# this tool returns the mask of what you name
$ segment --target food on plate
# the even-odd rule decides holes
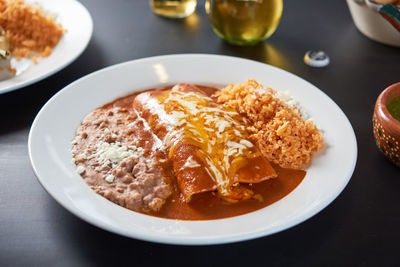
[[[5,36],[5,32],[0,26],[0,81],[3,80],[10,78],[15,74],[15,69],[12,68],[10,64],[10,60],[9,43],[7,37]]]
[[[266,158],[272,162],[286,168],[301,169],[306,165],[310,163],[312,157],[315,152],[323,148],[323,138],[321,134],[314,124],[300,108],[291,97],[284,93],[275,91],[271,88],[263,86],[253,79],[249,79],[246,83],[235,84],[231,84],[216,93],[218,97],[218,103],[227,105],[236,108],[240,114],[246,118],[251,122],[246,126],[247,130],[251,133],[250,137],[255,141]]]
[[[61,25],[54,20],[53,16],[46,14],[41,8],[36,5],[31,5],[19,0],[0,0],[0,26],[5,30],[10,46],[10,51],[12,56],[18,59],[24,57],[33,58],[36,63],[36,57],[46,57],[50,55],[53,49],[59,42],[65,31]]]
[[[248,102],[238,100],[242,97],[228,98],[228,87],[234,93],[237,88],[231,85],[221,91],[212,87],[188,84],[179,84],[159,89],[150,89],[123,97],[96,109],[86,116],[76,132],[75,138],[72,142],[72,154],[77,171],[94,191],[108,199],[126,208],[155,216],[174,219],[201,220],[230,217],[250,212],[264,207],[280,199],[292,191],[302,180],[306,173],[302,168],[310,161],[312,154],[309,150],[310,137],[299,128],[299,109],[278,99],[275,91],[264,89],[276,100],[268,99],[262,94],[253,94],[259,101],[253,103],[253,109],[247,109]],[[276,146],[287,145],[286,141],[268,139],[264,137],[266,131],[279,132],[279,136],[287,138],[292,134],[303,134],[299,140],[294,137],[297,153],[283,157],[284,150],[269,156],[263,142],[275,142]],[[313,143],[313,152],[322,148],[322,136],[314,126],[312,134],[319,135],[318,146]],[[269,114],[275,125],[282,123],[281,127],[261,126],[270,122],[264,117]],[[256,105],[264,105],[275,109],[268,113]],[[254,90],[262,88],[254,80],[248,80],[247,86],[258,85]],[[287,161],[281,161],[291,157],[290,166],[295,168],[287,168]],[[291,131],[284,128],[285,123],[295,129]],[[306,130],[309,123],[302,121]],[[250,92],[243,91],[246,99]],[[299,146],[296,142],[307,142]]]
[[[158,166],[165,157],[160,149],[152,149],[161,146],[160,140],[148,129],[147,123],[132,110],[124,107],[102,107],[92,112],[86,116],[76,133],[76,136],[72,144],[72,152],[74,156],[74,161],[77,166],[77,172],[83,176],[88,184],[95,192],[120,205],[133,210],[140,210],[144,212],[159,210],[172,192],[171,183],[162,174]]]
[[[216,190],[222,198],[230,202],[234,202],[250,198],[254,195],[250,189],[240,185],[244,183],[258,183],[276,176],[275,172],[269,163],[262,155],[258,148],[250,141],[245,128],[245,119],[238,114],[234,108],[228,108],[217,104],[200,89],[196,86],[185,84],[178,84],[170,90],[145,92],[138,95],[134,101],[133,108],[137,111],[139,116],[145,119],[152,131],[158,136],[165,146],[168,158],[172,163],[178,186],[187,202],[190,202],[192,196],[199,193]]]

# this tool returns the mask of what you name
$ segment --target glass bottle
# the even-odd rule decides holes
[[[214,32],[220,37],[230,43],[238,45],[251,45],[266,39],[272,35],[276,29],[280,21],[283,8],[283,0],[206,0],[205,9]]]
[[[152,9],[155,14],[170,18],[182,18],[186,17],[190,15],[195,11],[197,3],[197,0],[150,0],[150,5]]]

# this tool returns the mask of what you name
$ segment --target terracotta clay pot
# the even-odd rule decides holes
[[[376,142],[378,147],[382,152],[388,160],[389,160],[397,166],[400,167],[400,121],[396,120],[389,112],[386,105],[389,101],[398,96],[400,96],[400,82],[390,86],[383,91],[379,96],[376,102],[373,118],[373,130]]]

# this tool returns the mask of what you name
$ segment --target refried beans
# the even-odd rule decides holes
[[[163,205],[172,192],[172,187],[167,178],[161,173],[159,164],[165,157],[160,148],[162,143],[148,129],[145,122],[139,118],[133,111],[122,107],[112,107],[108,108],[98,108],[86,116],[77,131],[72,146],[73,159],[77,167],[77,171],[94,191],[117,204],[136,211],[158,211]]]

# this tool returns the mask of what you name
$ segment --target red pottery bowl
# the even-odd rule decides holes
[[[377,99],[375,106],[373,117],[373,130],[377,146],[385,156],[386,158],[400,168],[400,121],[396,120],[389,112],[386,105],[389,101],[398,96],[400,96],[400,82],[392,85],[387,88],[381,93]]]

